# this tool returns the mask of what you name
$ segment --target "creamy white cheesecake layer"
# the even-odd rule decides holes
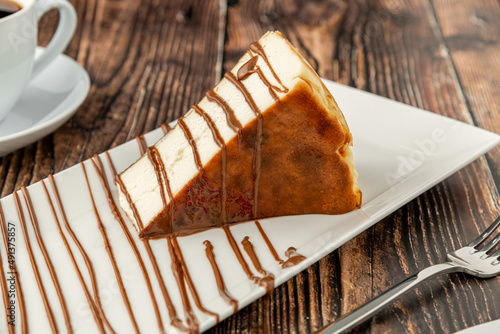
[[[315,72],[305,60],[281,34],[270,32],[263,36],[259,41],[273,69],[285,87],[291,91],[299,80],[305,80],[324,105],[335,114],[348,133],[347,125],[342,114],[338,109],[333,99],[327,99],[328,92]],[[141,220],[145,227],[164,209],[159,186],[154,168],[148,157],[145,155],[121,174],[121,178],[136,208]],[[192,149],[181,128],[177,124],[173,129],[155,144],[159,152],[167,174],[174,197],[198,172]],[[195,141],[203,165],[207,164],[220,150],[215,141],[208,125],[203,118],[191,109],[183,118]],[[225,78],[213,89],[233,109],[236,117],[243,127],[255,119],[256,115],[246,101],[241,91]],[[267,86],[259,77],[258,73],[254,73],[241,81],[253,98],[258,108],[263,112],[270,108],[275,102]],[[224,110],[216,103],[203,98],[198,105],[207,113],[214,122],[226,143],[233,139],[238,134],[229,127]],[[275,78],[265,60],[259,56],[257,64],[268,81],[279,89],[283,88]],[[138,227],[131,208],[121,190],[119,196],[121,206],[138,230],[142,229]],[[252,57],[247,52],[238,62],[231,71],[235,76],[239,68]],[[280,99],[287,94],[275,90]],[[346,147],[345,155],[350,156],[350,149]],[[168,204],[170,200],[167,194],[166,199]]]

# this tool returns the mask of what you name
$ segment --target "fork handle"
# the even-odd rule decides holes
[[[383,293],[343,318],[335,322],[328,325],[317,332],[322,334],[341,333],[350,329],[361,323],[374,315],[383,309],[399,296],[411,289],[416,287],[422,283],[443,273],[463,272],[463,268],[451,262],[447,262],[428,267],[416,274],[406,279]]]

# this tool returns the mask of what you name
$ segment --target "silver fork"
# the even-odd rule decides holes
[[[426,268],[386,291],[366,304],[362,306],[343,318],[321,329],[318,333],[328,334],[333,333],[342,333],[353,328],[368,319],[387,306],[398,297],[409,290],[416,287],[424,282],[441,274],[463,272],[477,277],[486,278],[492,277],[500,274],[500,249],[491,254],[486,254],[500,242],[500,233],[478,250],[477,246],[482,243],[497,229],[500,224],[500,217],[498,217],[490,226],[473,241],[466,246],[459,249],[454,252],[447,254],[448,262],[434,265]]]

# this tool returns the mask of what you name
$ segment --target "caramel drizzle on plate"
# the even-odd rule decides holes
[[[270,294],[274,287],[274,276],[269,276],[267,275],[263,278],[254,275],[248,264],[244,258],[228,225],[222,227],[226,235],[228,241],[232,249],[248,279],[261,286],[266,290],[266,294]]]
[[[216,281],[220,296],[229,304],[233,307],[233,315],[238,311],[238,301],[233,298],[230,294],[227,289],[223,278],[218,267],[213,250],[213,246],[209,240],[205,240],[204,245],[206,246],[205,251],[207,258],[211,265]]]
[[[183,276],[184,280],[190,291],[194,301],[199,310],[208,315],[215,317],[218,324],[219,320],[219,315],[206,309],[202,306],[200,298],[194,285],[186,264],[176,237],[169,237],[170,241],[172,245],[175,256],[182,269]]]
[[[136,320],[132,311],[130,302],[126,291],[123,282],[121,275],[116,262],[114,254],[107,235],[105,226],[103,224],[97,209],[93,193],[90,184],[87,173],[86,168],[82,161],[80,164],[85,177],[86,182],[92,205],[98,226],[100,232],[110,261],[113,268],[114,273],[119,289],[123,301],[135,332],[139,334],[139,329]]]
[[[92,264],[88,256],[80,242],[76,236],[69,223],[64,207],[62,203],[57,184],[53,176],[49,174],[48,178],[53,190],[62,220],[66,229],[66,230],[79,250],[86,265],[91,281],[92,288],[98,308],[101,310],[101,314],[103,314],[100,299],[98,296],[98,289],[96,277]]]
[[[160,332],[164,331],[160,313],[153,290],[150,278],[136,244],[129,231],[119,211],[111,193],[110,187],[107,180],[102,162],[99,156],[97,155],[90,159],[90,160],[99,178],[102,188],[105,193],[109,206],[115,219],[121,227],[131,248],[133,251],[144,278],[154,310],[157,321],[158,328]],[[115,175],[117,173],[113,171]]]
[[[268,248],[274,259],[281,265],[283,269],[291,267],[305,260],[305,257],[297,253],[295,248],[291,247],[285,252],[285,256],[287,256],[289,260],[283,261],[279,256],[268,236],[263,229],[259,221],[255,219],[255,224],[258,229]]]
[[[67,251],[79,280],[86,298],[88,304],[100,333],[106,333],[106,332],[103,326],[103,320],[106,326],[111,333],[115,333],[104,314],[97,291],[95,275],[91,266],[89,272],[94,290],[94,295],[96,300],[93,299],[84,280],[82,273],[76,261],[74,254],[70,247],[67,239],[63,232],[60,221],[57,215],[51,196],[50,195],[43,179],[41,182],[53,216],[59,233]],[[50,174],[49,179],[52,185],[58,203],[61,204],[60,198],[52,176]],[[64,211],[61,212],[66,226],[67,222]],[[88,258],[85,253],[84,258],[88,267],[89,267]],[[84,251],[80,244],[80,251]]]
[[[175,252],[171,236],[166,238],[168,248],[168,252],[170,256],[171,260],[171,268],[175,278],[178,287],[182,302],[187,324],[190,329],[194,332],[197,332],[199,328],[198,322],[195,315],[193,311],[189,300],[184,282],[184,272],[182,266],[175,253]]]
[[[14,191],[13,195],[16,208],[20,222],[21,228],[23,232],[23,236],[30,261],[33,273],[35,277],[40,293],[44,306],[49,324],[51,329],[53,333],[57,333],[57,328],[51,307],[48,301],[44,285],[40,277],[40,274],[35,260],[30,241],[28,235],[26,223],[24,214],[18,194]]]
[[[62,293],[61,289],[60,284],[50,257],[47,252],[43,239],[40,233],[38,221],[36,214],[35,214],[31,198],[26,188],[27,187],[22,186],[21,191],[25,202],[27,206],[30,219],[32,225],[36,240],[44,259],[47,268],[50,274],[54,287],[56,291],[63,314],[64,319],[67,332],[72,333],[71,321],[69,315],[67,307],[66,302]],[[23,230],[26,231],[25,222],[22,219]],[[26,240],[29,238],[26,234]]]
[[[263,275],[263,278],[255,278],[259,285],[264,286],[267,296],[271,294],[274,288],[274,275],[270,273],[263,269],[257,256],[254,249],[253,244],[249,241],[249,237],[247,235],[241,242],[245,251],[250,258],[255,268],[259,273]]]
[[[283,269],[295,266],[296,265],[306,259],[306,257],[296,252],[298,251],[293,247],[289,247],[285,253],[285,255],[289,258],[282,265]]]

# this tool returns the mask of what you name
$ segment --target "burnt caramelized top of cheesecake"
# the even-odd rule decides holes
[[[225,74],[225,85],[238,92],[240,105],[246,105],[253,114],[253,120],[242,122],[238,116],[238,109],[220,94],[223,88],[210,90],[205,99],[223,111],[227,125],[235,134],[229,139],[225,138],[216,124],[214,113],[204,109],[208,102],[198,104],[175,126],[180,128],[190,148],[197,171],[180,189],[172,189],[172,176],[164,162],[167,158],[160,152],[158,143],[143,157],[148,159],[153,168],[161,200],[161,209],[144,222],[137,206],[137,195],[129,193],[129,186],[134,192],[139,185],[124,181],[121,176],[117,176],[122,206],[138,230],[141,238],[154,238],[172,235],[185,235],[211,228],[254,219],[278,216],[304,214],[339,214],[348,212],[361,205],[361,193],[356,184],[357,175],[354,169],[350,147],[352,138],[346,123],[333,98],[304,59],[290,46],[294,57],[299,57],[302,63],[299,76],[293,79],[293,85],[286,87],[275,70],[266,52],[266,47],[259,42],[253,43],[247,53],[231,72]],[[195,114],[203,120],[218,151],[203,163],[200,151],[200,137],[196,138],[187,122],[190,114]],[[252,92],[246,82],[256,76],[274,102],[266,108],[259,107],[259,96]],[[279,33],[270,37],[284,39]],[[132,172],[133,166],[121,175]]]

